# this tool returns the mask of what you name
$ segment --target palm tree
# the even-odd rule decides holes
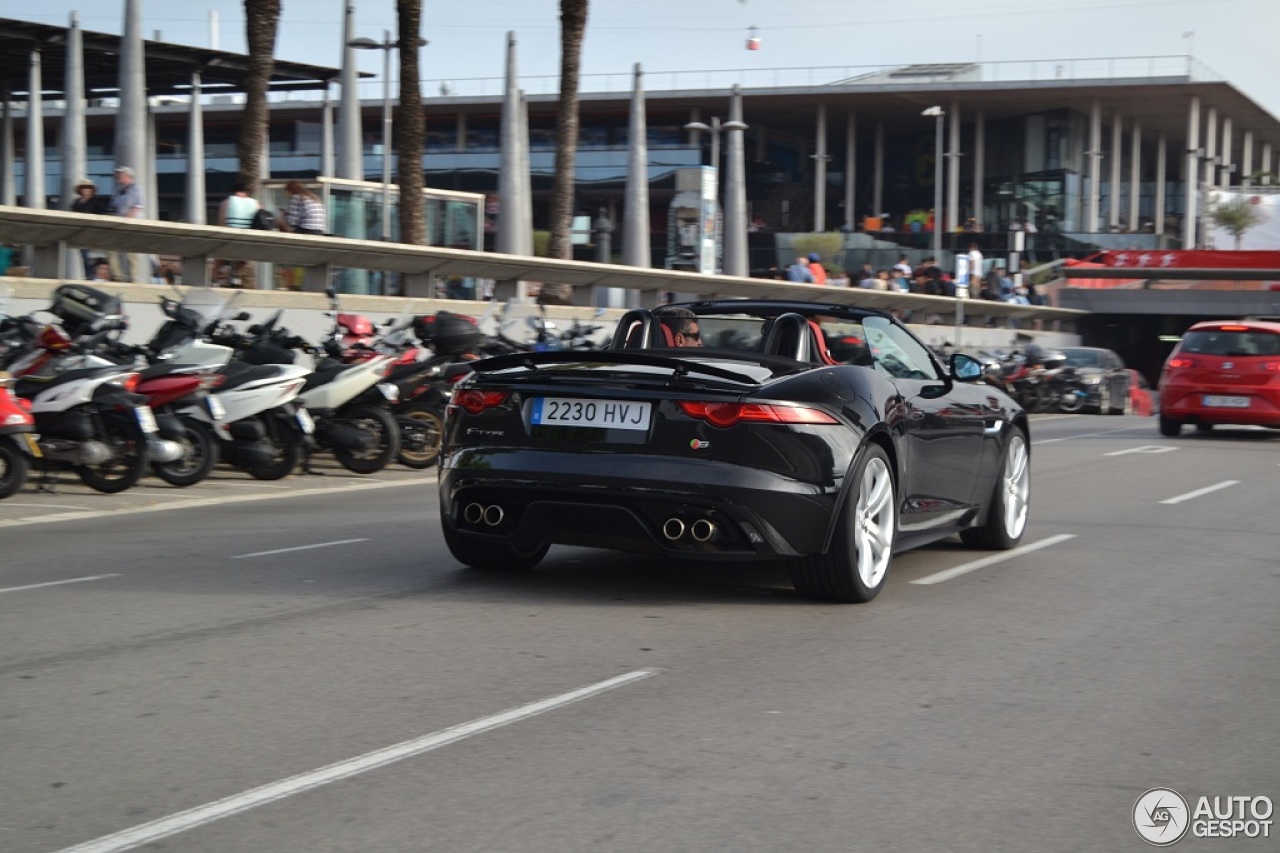
[[[424,210],[421,199],[424,184],[422,162],[424,148],[425,124],[419,85],[420,71],[419,54],[422,7],[422,0],[397,0],[400,75],[399,98],[395,120],[395,148],[398,153],[397,178],[400,199],[399,212],[400,242],[419,245],[426,242]]]
[[[1207,217],[1212,225],[1231,234],[1234,239],[1236,251],[1240,249],[1243,236],[1250,228],[1262,221],[1263,215],[1245,198],[1236,196],[1216,201],[1211,208]]]
[[[248,48],[248,72],[244,79],[246,98],[242,114],[237,146],[239,165],[238,180],[248,186],[250,196],[256,196],[262,169],[262,161],[268,130],[269,110],[266,96],[274,65],[274,50],[282,3],[278,0],[244,0],[246,19],[246,37]]]
[[[560,92],[556,120],[556,151],[555,170],[550,199],[550,243],[548,253],[551,258],[568,259],[572,257],[571,232],[576,171],[576,151],[579,135],[579,79],[582,45],[586,28],[589,0],[560,0],[561,48]]]

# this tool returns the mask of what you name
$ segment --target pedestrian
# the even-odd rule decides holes
[[[795,261],[787,268],[786,275],[787,280],[794,283],[813,283],[813,279],[807,259],[803,257],[796,257]]]
[[[114,171],[116,190],[111,199],[109,212],[113,215],[128,218],[141,218],[145,215],[143,191],[137,182],[134,168],[127,166],[119,166]],[[143,271],[142,255],[113,251],[108,254],[113,276],[119,281],[133,282],[135,272],[141,275]]]
[[[811,277],[812,284],[826,285],[828,276],[825,267],[821,264],[820,254],[813,252],[808,255],[808,267]]]
[[[249,195],[247,183],[238,182],[234,185],[233,192],[220,205],[218,213],[218,224],[224,227],[240,229],[249,229],[253,227],[254,219],[260,207],[259,201]],[[226,283],[232,287],[241,287],[243,283],[243,276],[248,263],[243,260],[223,260],[215,263],[215,268],[219,273],[226,272]]]
[[[95,182],[88,178],[82,178],[74,188],[76,195],[71,204],[70,208],[72,212],[95,215],[109,214],[110,199],[97,195]],[[98,251],[82,247],[80,251],[85,270],[86,277],[94,278],[94,269],[97,261],[103,257]]]
[[[295,233],[321,235],[326,234],[327,222],[327,213],[322,200],[296,180],[291,180],[285,184],[285,191],[289,197],[288,208],[282,212],[280,223],[281,230]]]
[[[101,258],[95,258],[89,273],[89,280],[97,282],[111,282],[111,274],[109,262],[105,259]]]

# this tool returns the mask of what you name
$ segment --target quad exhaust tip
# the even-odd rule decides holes
[[[710,541],[717,536],[718,528],[714,521],[706,518],[699,518],[689,523],[678,517],[672,516],[665,521],[662,527],[663,536],[669,541],[675,542],[682,539],[687,535],[696,542],[703,543]]]
[[[696,542],[706,542],[712,539],[716,532],[716,525],[708,519],[698,519],[693,522],[689,529],[690,535]]]
[[[686,527],[685,523],[682,519],[673,516],[665,521],[663,525],[662,530],[664,537],[670,541],[676,541],[683,537],[686,531]]]

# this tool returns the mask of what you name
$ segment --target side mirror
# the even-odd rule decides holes
[[[960,382],[974,382],[984,378],[983,364],[977,358],[961,353],[956,353],[951,356],[949,360],[950,373],[952,378]]]
[[[237,314],[234,319],[237,321],[245,321],[250,319],[251,315],[247,312],[242,311]]]

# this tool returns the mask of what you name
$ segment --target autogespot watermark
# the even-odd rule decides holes
[[[1141,839],[1154,846],[1169,846],[1180,840],[1189,832],[1195,838],[1270,838],[1273,804],[1268,796],[1200,796],[1193,807],[1175,790],[1168,788],[1153,788],[1141,795],[1134,804],[1132,818],[1134,827]]]

